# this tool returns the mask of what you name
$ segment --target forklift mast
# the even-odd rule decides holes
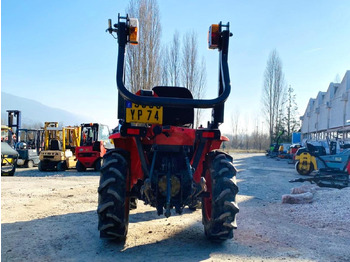
[[[12,141],[12,135],[15,134],[16,136],[16,140],[18,140],[19,132],[20,127],[21,129],[21,111],[17,110],[7,110],[8,114],[8,127],[11,128],[11,132],[8,133],[8,142],[9,140],[11,144],[15,141]],[[15,127],[15,131],[14,129]]]

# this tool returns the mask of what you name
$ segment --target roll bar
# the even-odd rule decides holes
[[[190,108],[213,108],[214,112],[212,117],[217,118],[215,122],[223,123],[223,111],[224,103],[227,99],[231,90],[228,63],[228,57],[229,37],[233,35],[229,31],[229,23],[226,25],[219,24],[220,28],[219,51],[219,86],[218,97],[213,99],[194,99],[176,98],[144,96],[139,96],[128,91],[124,84],[124,66],[126,46],[128,39],[128,16],[122,18],[118,13],[118,24],[114,24],[114,28],[112,28],[111,20],[109,20],[109,27],[106,31],[112,34],[117,32],[118,44],[118,54],[116,79],[119,95],[118,103],[125,101],[130,101],[137,104],[143,105]],[[221,29],[225,27],[225,31]]]

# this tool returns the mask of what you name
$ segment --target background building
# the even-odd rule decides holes
[[[350,96],[349,94],[350,86],[350,71],[348,70],[340,83],[330,83],[327,92],[319,92],[316,98],[311,98],[304,114],[301,118],[302,122],[301,132],[303,139],[314,140],[322,140],[327,138],[332,139],[337,138],[342,138],[345,140],[350,140],[350,104],[349,100]]]

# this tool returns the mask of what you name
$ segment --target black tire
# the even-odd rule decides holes
[[[78,160],[76,164],[76,170],[79,172],[85,172],[86,171],[86,167]]]
[[[110,150],[103,156],[103,165],[100,171],[101,173],[98,191],[99,196],[98,201],[98,207],[97,211],[98,215],[98,229],[100,232],[100,237],[111,239],[118,241],[124,241],[127,235],[129,220],[129,216],[130,198],[126,196],[127,189],[129,188],[128,181],[129,170],[128,157],[119,150]]]
[[[94,170],[96,171],[100,171],[101,169],[103,160],[100,158],[96,160],[94,166]]]
[[[14,176],[15,170],[15,168],[9,172],[8,175],[9,176]]]
[[[310,168],[308,170],[302,169],[300,167],[300,161],[297,161],[295,165],[296,171],[301,175],[308,175],[315,170],[314,169],[313,163],[310,163]]]
[[[39,161],[38,168],[39,171],[43,172],[47,170],[45,166],[42,161]]]
[[[34,164],[35,163],[31,160],[28,160],[26,166],[28,168],[33,168]]]
[[[2,155],[1,160],[3,165],[3,161],[7,163],[3,166],[1,166],[1,176],[14,176],[15,171],[17,166],[17,160],[16,158],[12,158],[12,164],[10,160],[4,160],[3,156]],[[9,165],[6,165],[7,164]]]
[[[16,168],[15,164],[12,168],[13,169],[6,174],[9,176],[14,176]]]
[[[66,167],[66,163],[64,162],[59,162],[57,165],[57,171],[60,171],[61,172],[66,170],[67,168]]]
[[[238,187],[236,183],[236,170],[232,163],[232,157],[224,153],[217,151],[207,154],[204,172],[207,186],[207,190],[210,194],[210,197],[202,197],[202,222],[203,220],[205,234],[208,239],[215,241],[222,241],[233,238],[233,229],[237,229],[236,220],[236,215],[239,211],[236,201],[236,196],[238,192]]]

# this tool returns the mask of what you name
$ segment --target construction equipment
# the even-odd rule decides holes
[[[310,143],[306,143],[306,147],[299,148],[295,156],[296,163],[295,166],[297,172],[301,175],[308,175],[315,170],[331,172],[346,172],[347,170],[347,166],[349,162],[350,154],[350,149],[346,149],[339,153],[331,155],[327,155],[324,147],[320,146],[315,146]]]
[[[8,143],[11,145],[9,146],[15,147],[15,144],[17,141],[18,136],[20,127],[21,127],[21,111],[17,110],[7,110],[8,114],[8,127],[10,128],[11,132],[8,133]]]
[[[332,172],[328,174],[325,174],[319,173],[312,177],[308,178],[300,178],[288,181],[292,183],[295,182],[304,182],[308,181],[312,184],[316,184],[320,187],[326,187],[342,189],[343,188],[348,187],[349,183],[349,174],[346,172],[338,172],[336,173]]]
[[[1,125],[1,142],[5,142],[8,143],[9,134],[11,131],[11,130],[8,126],[4,125]]]
[[[20,111],[16,110],[7,110],[8,114],[8,126],[2,125],[1,128],[1,175],[8,175],[13,176],[17,165],[18,155],[18,151],[14,150],[16,142],[18,136],[18,132],[21,122]]]
[[[110,132],[108,126],[102,124],[96,123],[86,123],[81,125],[81,137],[80,146],[76,148],[76,157],[77,159],[76,168],[78,172],[86,171],[86,168],[93,168],[97,171],[99,171],[101,167],[102,163],[102,159],[106,151],[106,147],[111,148],[110,144],[109,139]]]
[[[44,147],[44,129],[19,129],[18,137],[17,142],[15,147],[18,153],[19,153],[19,157],[17,161],[17,165],[26,167],[31,168],[38,165],[40,161],[39,159],[39,155],[41,151]]]
[[[278,150],[278,154],[277,157],[281,159],[290,159],[291,157],[290,153],[288,152],[290,152],[290,148],[291,144],[289,143],[281,143]]]
[[[4,142],[8,143],[12,148],[14,148],[17,141],[17,140],[19,129],[21,125],[21,111],[17,110],[7,110],[8,114],[8,124],[7,126],[3,125],[1,127],[1,141]]]
[[[45,141],[44,149],[40,153],[39,157],[40,161],[38,167],[40,171],[52,170],[63,171],[67,169],[76,167],[75,149],[80,143],[80,133],[81,128],[77,126],[73,127],[69,126],[60,128],[58,126],[58,122],[45,122],[44,133],[44,143]]]
[[[267,150],[266,151],[266,156],[273,158],[278,156],[279,152],[280,145],[279,141],[282,135],[284,134],[285,130],[281,130],[276,138],[275,142],[271,144],[269,149]]]
[[[19,153],[12,148],[11,148],[9,144],[5,142],[1,142],[1,175],[6,175],[13,176],[15,172],[17,163],[18,154]]]
[[[43,129],[21,129],[21,111],[17,110],[7,110],[8,114],[8,126],[2,126],[2,131],[1,140],[5,141],[15,149],[19,154],[17,162],[17,166],[33,167],[34,165],[38,165],[39,161],[39,154],[43,147]]]
[[[209,32],[209,49],[219,49],[219,88],[218,97],[213,99],[193,99],[191,92],[187,89],[182,87],[174,87],[158,86],[150,90],[141,90],[135,94],[128,91],[124,85],[124,58],[127,43],[138,44],[138,20],[131,18],[118,16],[118,23],[113,26],[110,19],[107,31],[112,34],[117,32],[118,42],[118,54],[117,75],[116,79],[118,88],[118,117],[120,121],[120,132],[114,133],[109,138],[113,140],[115,149],[110,150],[104,155],[98,192],[98,212],[100,237],[118,240],[124,240],[127,234],[130,208],[135,208],[135,199],[139,199],[156,208],[158,215],[170,216],[173,210],[180,215],[186,205],[194,209],[202,201],[202,220],[206,237],[216,241],[222,241],[233,237],[233,230],[236,226],[236,215],[239,209],[236,203],[236,196],[238,189],[236,182],[236,170],[232,163],[233,159],[230,155],[218,150],[223,141],[229,141],[226,137],[222,136],[218,127],[224,120],[224,104],[230,93],[230,83],[228,65],[228,49],[230,33],[228,24],[219,23],[211,26]],[[212,118],[206,128],[193,129],[194,108],[212,108]]]

